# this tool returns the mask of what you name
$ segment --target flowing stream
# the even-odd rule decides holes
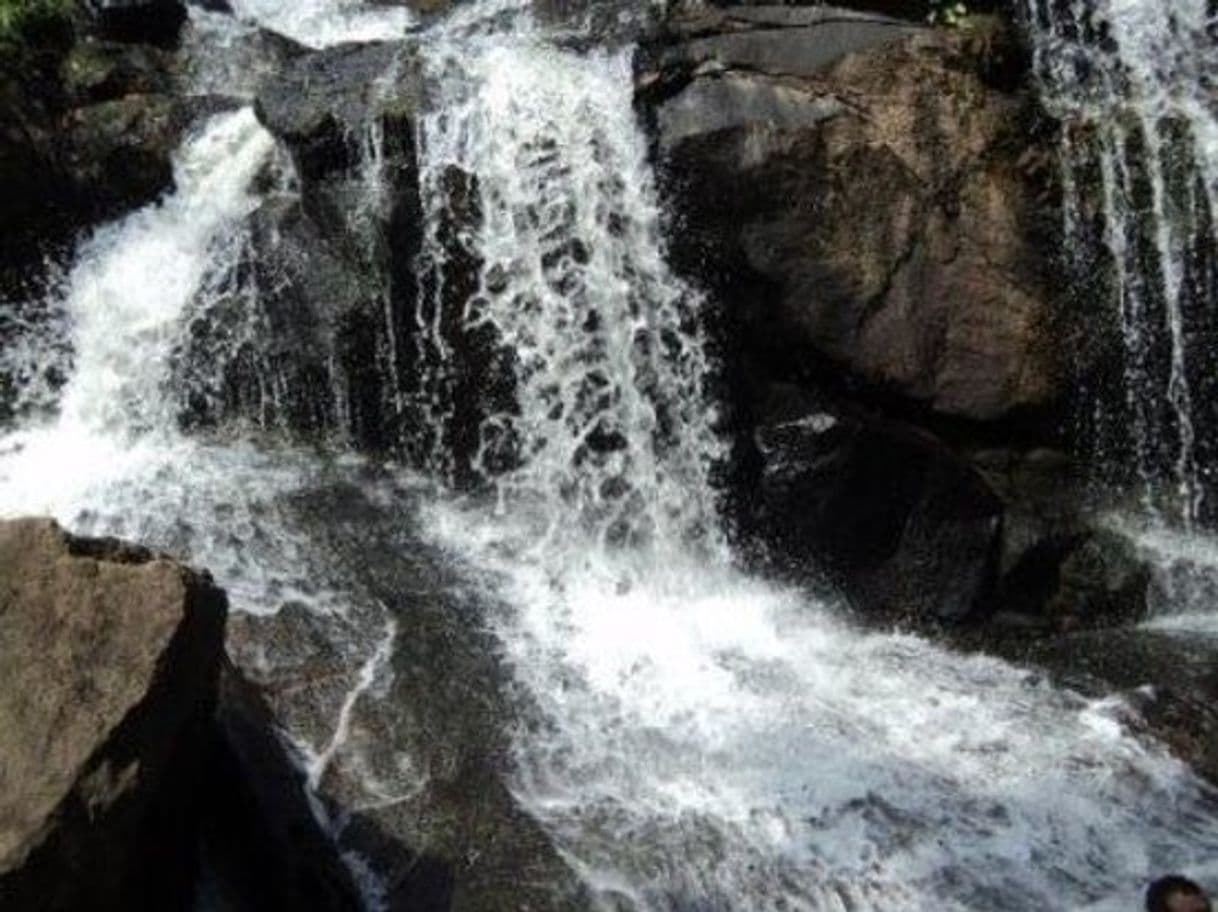
[[[750,577],[734,565],[715,514],[716,410],[707,397],[714,368],[699,331],[700,296],[667,269],[656,189],[632,106],[631,49],[574,51],[533,20],[525,2],[478,0],[420,34],[429,79],[440,88],[416,128],[426,230],[469,202],[447,176],[474,175],[479,218],[458,235],[477,276],[467,296],[443,292],[452,240],[428,229],[419,257],[418,336],[419,401],[402,403],[425,477],[392,470],[408,499],[392,484],[370,492],[385,509],[407,511],[470,584],[506,607],[485,619],[542,722],[513,728],[512,794],[550,835],[599,908],[651,910],[990,910],[1135,908],[1145,877],[1171,868],[1218,876],[1216,797],[1161,747],[1133,734],[1134,712],[1119,700],[1091,701],[996,659],[959,656],[916,637],[857,632],[831,605]],[[272,614],[288,603],[337,620],[356,681],[320,740],[296,732],[313,787],[354,748],[346,743],[357,702],[385,699],[394,639],[411,635],[324,561],[284,503],[336,478],[362,485],[367,462],[352,453],[300,449],[237,422],[207,434],[182,432],[170,358],[199,302],[241,252],[242,222],[259,203],[259,174],[274,163],[274,143],[247,107],[209,119],[179,149],[174,193],[83,240],[45,319],[2,356],[22,367],[24,415],[0,440],[0,514],[51,513],[75,530],[130,535],[211,568],[240,612]],[[314,0],[303,8],[266,0],[241,0],[237,12],[314,46],[423,29],[401,12]],[[509,382],[468,418],[455,388],[453,334],[484,333]],[[1200,455],[1176,422],[1182,501],[1197,502],[1187,475]],[[67,383],[57,391],[30,362],[54,357]],[[463,453],[444,446],[458,420],[475,428]],[[460,496],[444,487],[457,474],[474,480]],[[1186,406],[1181,379],[1171,403]]]

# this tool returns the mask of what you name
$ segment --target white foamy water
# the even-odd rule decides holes
[[[483,266],[478,292],[457,313],[467,327],[488,326],[516,352],[514,408],[484,419],[483,439],[509,440],[522,462],[496,474],[497,510],[438,504],[428,519],[437,540],[465,559],[513,609],[497,627],[514,670],[539,705],[542,721],[521,726],[516,742],[516,795],[547,827],[605,908],[664,910],[951,910],[1136,907],[1145,878],[1168,867],[1202,871],[1218,857],[1218,828],[1208,790],[1160,748],[1129,736],[1130,710],[1118,701],[1093,703],[995,659],[959,657],[917,638],[859,633],[841,620],[833,607],[749,578],[706,543],[699,526],[714,504],[707,467],[716,459],[712,409],[701,392],[708,368],[696,321],[698,298],[671,275],[663,261],[655,191],[632,116],[626,55],[573,55],[518,27],[514,33],[453,40],[432,56],[454,82],[444,103],[421,127],[425,197],[437,212],[447,212],[443,176],[451,166],[477,175],[481,223],[460,238]],[[606,535],[601,491],[620,476],[647,535]],[[663,371],[650,372],[643,354],[668,332],[679,338]],[[606,454],[587,453],[588,429],[606,421],[621,441]],[[683,403],[678,434],[656,434],[656,410],[672,399]],[[587,379],[603,374],[611,395],[585,398]],[[432,308],[419,325],[448,325]]]
[[[510,407],[483,417],[472,464],[515,509],[541,494],[547,535],[565,537],[574,521],[601,543],[643,538],[671,540],[714,526],[715,503],[708,475],[722,448],[712,429],[713,408],[702,387],[711,376],[698,325],[700,298],[671,275],[664,262],[660,220],[643,138],[633,122],[631,55],[627,52],[581,56],[552,47],[524,18],[513,30],[471,37],[454,28],[429,48],[430,70],[445,89],[420,125],[421,184],[429,223],[439,223],[454,205],[447,182],[453,172],[477,175],[477,208],[482,220],[466,243],[480,263],[479,284],[454,321],[462,332],[488,331],[509,361],[514,393]],[[445,423],[444,403],[456,397],[449,340],[433,330],[431,398],[441,405],[432,420]],[[442,283],[436,281],[436,299],[421,301],[419,325],[435,327],[445,306]],[[438,270],[448,255],[439,238],[431,236],[421,257],[424,269]]]
[[[307,578],[310,561],[305,544],[279,527],[277,500],[306,487],[316,471],[310,456],[246,443],[201,442],[181,434],[176,427],[178,403],[171,387],[171,356],[189,306],[208,275],[233,248],[229,241],[257,202],[249,187],[270,158],[274,142],[247,108],[214,117],[189,138],[174,160],[176,189],[163,200],[104,227],[82,243],[54,305],[64,316],[69,377],[54,415],[35,418],[0,439],[0,515],[51,515],[80,532],[119,535],[166,549],[208,566],[229,589],[237,609],[272,611],[284,600],[303,599],[334,608],[334,596],[318,597],[318,586]]]
[[[232,7],[237,16],[284,35],[310,47],[319,48],[346,42],[353,42],[401,39],[416,23],[416,16],[403,4],[373,5],[355,0],[295,0],[289,3],[282,0],[233,0]]]
[[[451,167],[475,175],[482,220],[459,239],[481,264],[472,300],[431,299],[432,308],[458,307],[456,326],[489,329],[504,350],[514,405],[484,415],[474,466],[496,491],[489,506],[436,501],[423,518],[470,579],[506,602],[494,628],[536,714],[515,727],[513,792],[547,829],[604,908],[651,910],[921,910],[1135,908],[1144,878],[1170,868],[1217,875],[1218,834],[1212,794],[1158,746],[1128,734],[1129,709],[1117,701],[1090,702],[994,659],[959,657],[917,638],[858,633],[829,606],[750,578],[729,564],[714,527],[714,409],[703,394],[710,369],[697,319],[702,300],[666,268],[655,187],[632,110],[628,53],[579,55],[551,47],[514,2],[469,3],[425,50],[441,103],[419,123],[424,206],[432,222],[455,206],[441,177]],[[395,629],[383,611],[347,612],[350,595],[317,561],[317,546],[292,518],[290,500],[357,466],[228,431],[203,440],[178,432],[167,365],[191,305],[237,246],[227,242],[257,200],[249,189],[272,144],[246,111],[214,118],[178,154],[178,189],[161,203],[106,227],[82,247],[59,302],[74,358],[57,414],[0,437],[0,515],[49,511],[76,530],[133,536],[210,566],[240,611],[273,611],[288,600],[365,623],[368,649],[350,652],[355,681],[325,738],[300,747],[314,783],[342,761],[357,702],[382,695]],[[385,37],[408,24],[404,14],[310,0],[305,6],[246,0],[237,11],[317,46],[350,37]],[[450,418],[444,373],[431,363],[436,423]],[[449,253],[433,231],[420,265],[431,269]],[[447,351],[437,328],[430,352]],[[380,192],[374,161],[368,191]]]
[[[858,633],[824,605],[692,557],[616,558],[591,549],[556,566],[554,552],[479,515],[442,508],[430,520],[439,539],[477,565],[516,612],[498,628],[516,672],[539,702],[546,723],[525,728],[517,739],[517,795],[549,828],[607,909],[918,910],[1135,909],[1145,880],[1166,868],[1218,875],[1218,829],[1213,795],[1160,748],[1133,738],[1125,727],[1135,718],[1121,701],[1094,702],[1056,689],[1041,677],[990,658],[957,656],[916,637]]]

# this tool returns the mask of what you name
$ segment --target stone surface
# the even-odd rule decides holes
[[[937,439],[913,427],[872,416],[831,403],[816,403],[794,390],[774,390],[771,405],[756,435],[761,462],[755,526],[770,548],[770,560],[787,574],[803,575],[818,564],[856,607],[871,617],[922,622],[973,620],[990,609],[988,598],[996,582],[1003,505],[981,476]]]
[[[263,125],[287,144],[303,181],[312,181],[351,167],[359,155],[359,142],[369,125],[379,120],[388,138],[406,144],[421,95],[421,73],[419,60],[412,46],[403,42],[342,45],[306,54],[293,61],[278,77],[269,81],[257,98],[256,111]]]
[[[210,726],[223,647],[226,601],[208,578],[148,552],[115,542],[73,539],[48,520],[26,520],[0,524],[0,906],[5,912],[184,908],[193,888],[196,829]]]
[[[901,405],[952,418],[985,422],[1054,412],[1094,349],[1078,319],[1054,299],[1057,222],[1045,130],[1032,94],[1020,83],[1019,48],[998,21],[979,20],[968,29],[939,31],[828,8],[747,7],[712,12],[682,27],[649,57],[639,75],[640,97],[651,117],[673,207],[673,245],[676,264],[725,299],[754,370],[774,379],[815,377],[858,386]]]
[[[329,836],[320,826],[310,795],[305,772],[284,742],[261,690],[226,661],[221,670],[216,732],[209,760],[210,798],[200,835],[202,877],[199,892],[208,899],[202,907],[230,912],[307,909],[313,912],[358,912],[364,907],[357,884]]]
[[[417,283],[412,269],[422,230],[413,122],[422,89],[415,51],[406,43],[352,44],[290,56],[282,73],[269,77],[257,97],[256,109],[262,122],[283,141],[291,156],[298,189],[270,196],[246,223],[246,252],[223,283],[228,294],[203,298],[174,357],[175,373],[188,394],[184,419],[187,424],[212,424],[226,416],[240,415],[265,425],[312,435],[338,432],[365,450],[388,451],[399,439],[400,406],[408,378]]]
[[[228,647],[240,668],[261,686],[277,723],[291,733],[334,823],[340,847],[363,858],[384,882],[388,909],[481,912],[565,910],[589,907],[576,878],[537,823],[517,803],[511,792],[512,758],[510,726],[529,723],[531,708],[514,686],[487,625],[497,607],[476,595],[410,527],[410,511],[384,507],[362,487],[341,485],[312,491],[294,504],[294,513],[317,546],[316,579],[340,578],[348,595],[345,613],[321,614],[302,605],[287,605],[273,618],[244,617],[233,626]]]
[[[0,68],[0,219],[6,227],[6,242],[0,249],[0,294],[9,293],[43,265],[43,256],[69,245],[80,231],[154,200],[173,186],[172,154],[197,119],[233,104],[228,98],[180,94],[181,59],[167,50],[149,45],[116,43],[89,32],[69,32],[45,38],[20,66]]]

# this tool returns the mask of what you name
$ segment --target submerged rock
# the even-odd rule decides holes
[[[309,492],[294,508],[319,550],[317,580],[340,577],[352,600],[343,613],[324,613],[289,604],[272,617],[244,617],[233,628],[229,646],[239,667],[261,686],[277,724],[292,737],[342,851],[375,878],[385,909],[480,912],[564,910],[589,907],[578,881],[538,823],[523,810],[512,793],[512,733],[516,725],[530,724],[530,709],[500,657],[500,644],[487,628],[497,607],[462,582],[441,556],[411,532],[409,510],[388,509],[359,488],[341,486]]]
[[[0,907],[8,912],[187,908],[193,891],[195,842],[203,800],[211,721],[223,648],[226,599],[207,577],[147,551],[113,541],[77,539],[46,520],[23,520],[0,524]]]
[[[1198,773],[1218,784],[1218,635],[1193,631],[1173,631],[1169,629],[1135,628],[1083,632],[1071,635],[1029,642],[1007,641],[995,651],[1047,670],[1059,683],[1096,697],[1110,697],[1115,691],[1126,699],[1122,722],[1133,729],[1145,731],[1162,740]]]

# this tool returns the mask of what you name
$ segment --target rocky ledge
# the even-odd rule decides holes
[[[302,774],[289,760],[254,689],[240,678],[224,657],[227,598],[208,576],[147,550],[120,542],[73,537],[49,520],[31,519],[0,523],[0,911],[9,912],[188,910],[204,895],[229,912],[272,908],[359,909],[350,876],[321,832],[307,803]]]
[[[0,907],[9,910],[46,910],[183,908],[192,890],[194,843],[223,643],[227,599],[209,578],[149,552],[116,542],[77,539],[46,520],[26,520],[0,525],[0,805]]]

